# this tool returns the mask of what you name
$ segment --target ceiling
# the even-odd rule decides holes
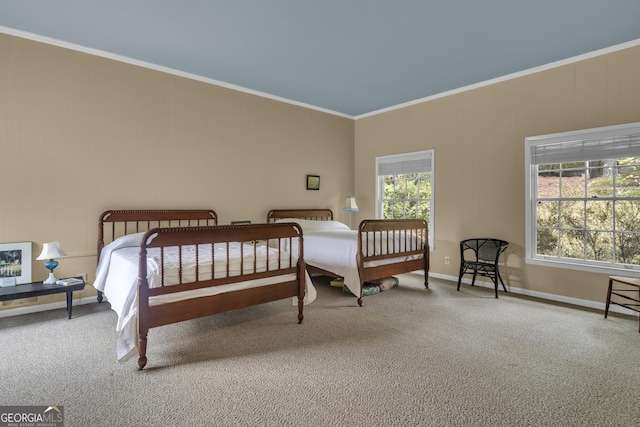
[[[8,33],[155,67],[348,117],[357,117],[482,82],[640,39],[640,0],[225,0],[0,0],[0,32]]]

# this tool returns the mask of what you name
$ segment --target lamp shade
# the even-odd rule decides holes
[[[345,205],[344,210],[352,212],[359,211],[359,209],[356,203],[355,196],[350,196],[345,199]]]
[[[43,244],[43,249],[41,253],[36,260],[46,260],[50,259],[66,257],[67,255],[60,246],[59,242],[52,242]]]

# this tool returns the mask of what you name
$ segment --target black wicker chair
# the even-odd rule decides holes
[[[495,288],[495,298],[498,298],[498,280],[506,293],[507,291],[499,271],[498,263],[500,255],[507,249],[508,242],[502,240],[490,238],[476,238],[460,241],[460,269],[457,289],[459,292],[463,274],[473,274],[472,285],[473,287],[477,276],[489,277],[494,282]]]

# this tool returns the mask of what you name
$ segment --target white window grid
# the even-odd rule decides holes
[[[526,138],[525,160],[526,170],[525,178],[526,230],[525,259],[527,263],[590,271],[608,274],[640,274],[640,266],[617,261],[615,238],[618,234],[615,203],[640,202],[640,197],[626,197],[617,187],[617,176],[620,170],[629,167],[638,167],[637,163],[627,166],[617,164],[620,159],[640,156],[640,122],[623,125],[531,137]],[[589,193],[588,179],[584,178],[584,188],[581,195],[571,195],[563,194],[563,178],[578,173],[588,174],[598,170],[609,173],[612,178],[612,186],[608,195],[597,195]],[[600,260],[588,253],[589,248],[586,242],[588,233],[610,233],[612,238],[611,253],[606,260]],[[587,223],[590,205],[609,202],[612,206],[611,225],[606,228],[589,228]],[[561,241],[563,233],[571,233],[584,232],[584,252],[581,257],[563,257]],[[563,205],[569,203],[582,203],[584,215],[582,227],[577,228],[568,227],[561,221]],[[537,208],[539,203],[558,203],[557,224],[547,227],[538,225]],[[557,253],[538,254],[538,232],[546,228],[557,232]],[[558,194],[552,197],[539,196],[539,176],[548,173],[558,174]],[[592,167],[596,159],[603,161],[603,166]],[[637,230],[624,230],[626,234],[638,234]],[[550,168],[549,164],[554,164],[555,168]]]
[[[376,218],[382,219],[384,215],[384,208],[387,203],[402,203],[402,218],[411,218],[416,216],[407,215],[410,205],[417,204],[423,205],[420,210],[428,212],[428,218],[429,230],[429,250],[434,251],[434,193],[435,185],[434,150],[423,151],[386,156],[376,158],[376,165],[377,185],[376,192],[377,196],[376,205]],[[411,180],[428,181],[431,186],[430,198],[409,198],[405,197],[391,198],[385,198],[384,189],[385,177],[393,176],[396,183],[400,182],[404,185]]]

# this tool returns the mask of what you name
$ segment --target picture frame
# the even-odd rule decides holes
[[[0,243],[0,277],[2,285],[12,286],[16,284],[32,283],[32,242],[18,242],[16,243]]]
[[[316,175],[307,175],[306,178],[306,189],[309,190],[319,190],[320,186],[320,176]]]

